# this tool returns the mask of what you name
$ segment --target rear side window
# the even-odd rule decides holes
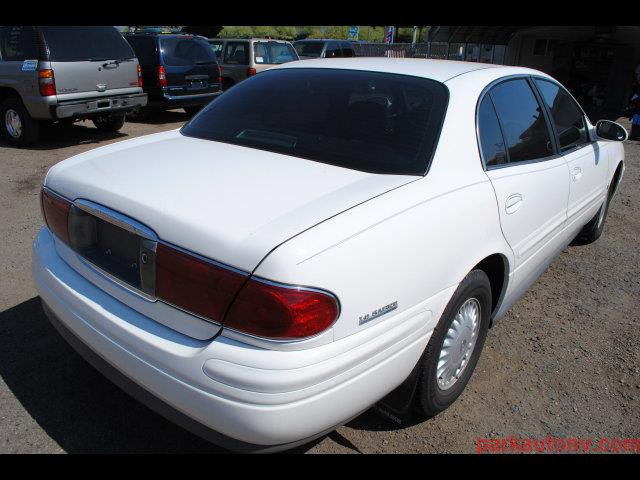
[[[339,43],[335,42],[328,42],[327,47],[325,53],[325,58],[329,58],[340,57],[342,56],[342,54]]]
[[[254,62],[257,64],[280,64],[292,61],[297,60],[295,51],[291,45],[285,43],[275,42],[254,42]]]
[[[507,159],[506,150],[503,137],[495,110],[491,99],[489,95],[485,95],[479,107],[478,114],[478,131],[480,147],[482,153],[482,157],[487,167],[493,166],[506,163]]]
[[[209,43],[217,58],[219,62],[220,60],[222,55],[223,43],[219,41],[210,41]]]
[[[159,63],[156,40],[156,37],[125,37],[132,47],[141,65],[156,65]]]
[[[341,43],[342,51],[342,56],[345,57],[354,57],[354,51],[350,43],[348,42],[343,42]]]
[[[0,28],[0,50],[1,58],[6,61],[20,61],[28,59],[39,59],[35,30],[30,26],[4,26]]]
[[[549,131],[543,111],[526,79],[515,79],[506,81],[497,85],[490,90],[491,97],[501,124],[507,147],[510,163],[520,162],[544,158],[553,154],[553,148]]]
[[[49,60],[63,62],[70,61],[93,61],[130,59],[136,57],[132,49],[115,27],[103,26],[45,26],[40,27],[49,51]]]
[[[299,56],[310,57],[318,57],[321,55],[323,47],[323,42],[296,42],[294,46]]]
[[[168,66],[187,66],[197,64],[206,64],[217,63],[215,55],[207,41],[201,38],[186,36],[184,37],[181,36],[177,37],[160,37],[160,44],[164,64]]]
[[[249,53],[248,49],[249,45],[247,42],[228,42],[225,47],[224,56],[224,63],[233,64],[248,65],[249,61]]]
[[[553,82],[539,79],[535,79],[536,84],[542,96],[550,111],[558,137],[561,151],[565,151],[584,144],[589,143],[589,139],[586,126],[584,115],[577,103],[566,92]]]
[[[441,83],[427,79],[396,74],[335,69],[296,68],[292,69],[269,70],[240,83],[212,102],[181,130],[184,135],[280,153],[366,172],[393,174],[424,175],[436,146],[445,112],[448,95],[446,87]]]

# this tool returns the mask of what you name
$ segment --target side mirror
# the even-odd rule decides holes
[[[601,120],[596,123],[596,132],[597,136],[601,138],[606,140],[617,141],[624,141],[628,138],[628,134],[625,128],[621,125],[615,122],[607,120]]]

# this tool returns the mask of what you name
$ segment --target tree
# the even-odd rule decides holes
[[[223,28],[222,26],[183,26],[181,31],[185,33],[204,36],[204,37],[211,38],[217,36]]]

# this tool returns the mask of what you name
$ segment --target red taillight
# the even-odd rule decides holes
[[[49,229],[66,243],[69,243],[68,228],[68,215],[71,204],[67,201],[59,197],[55,196],[43,188],[41,191],[41,198],[43,215],[46,223]]]
[[[142,70],[140,65],[137,66],[138,81],[138,85],[141,89],[143,87],[142,74]]]
[[[256,75],[257,72],[255,68],[251,67],[250,66],[247,70],[247,76],[252,76]]]
[[[51,96],[56,95],[56,90],[54,74],[53,70],[49,69],[38,70],[39,91],[42,96]]]
[[[222,70],[220,65],[218,63],[217,65],[218,83],[221,84],[222,84]]]
[[[166,75],[166,71],[164,67],[165,66],[159,66],[157,70],[158,84],[160,88],[165,87],[168,85]]]
[[[339,312],[339,308],[336,298],[324,292],[298,287],[289,287],[266,282],[258,279],[251,279],[245,285],[232,305],[224,323],[225,327],[229,327],[253,335],[275,339],[299,339],[319,334],[329,328],[337,319]]]
[[[220,323],[232,299],[245,281],[246,276],[242,274],[200,259],[163,244],[159,243],[156,250],[156,296],[180,308]]]

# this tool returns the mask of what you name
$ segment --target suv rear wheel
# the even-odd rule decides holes
[[[32,145],[38,140],[40,131],[40,126],[39,122],[31,117],[19,98],[9,98],[4,101],[0,107],[0,119],[2,123],[2,134],[10,143],[16,146],[21,147]]]
[[[94,124],[98,130],[109,132],[114,132],[120,130],[123,126],[125,122],[125,114],[120,114],[116,115],[100,116],[94,118],[93,121]]]

